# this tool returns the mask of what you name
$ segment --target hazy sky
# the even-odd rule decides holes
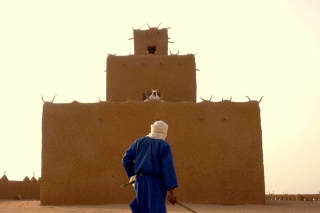
[[[152,27],[172,27],[168,32],[173,44],[169,44],[169,48],[174,54],[179,50],[179,54],[196,53],[197,81],[197,97],[200,102],[200,96],[208,100],[213,93],[213,102],[232,97],[232,101],[243,102],[249,100],[244,96],[249,96],[253,101],[264,97],[260,104],[264,160],[266,192],[285,193],[317,193],[320,188],[320,112],[320,0],[284,0],[170,1],[117,1],[95,0],[91,1],[75,0],[0,0],[0,146],[0,178],[5,171],[10,180],[22,180],[26,175],[32,177],[34,171],[37,179],[41,174],[41,144],[42,94],[46,101],[51,101],[56,94],[55,104],[76,101],[87,103],[105,99],[106,75],[105,71],[107,53],[121,55],[133,54],[133,34],[132,29],[148,29],[146,22]]]

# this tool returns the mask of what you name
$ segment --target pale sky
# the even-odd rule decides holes
[[[105,100],[106,75],[105,71],[107,54],[127,55],[133,51],[133,29],[148,29],[147,24],[152,27],[169,28],[168,34],[174,44],[169,44],[169,49],[175,54],[179,49],[179,54],[196,53],[197,75],[197,97],[207,99],[213,94],[213,102],[232,97],[232,101],[243,102],[249,100],[244,96],[249,96],[253,101],[265,96],[260,103],[266,192],[284,193],[317,193],[320,188],[320,112],[320,0],[273,0],[181,1],[133,1],[129,0],[117,1],[95,0],[91,1],[77,0],[0,0],[0,128],[0,178],[5,172],[10,180],[23,180],[24,176],[32,177],[34,171],[37,179],[41,174],[41,144],[42,94],[46,101],[51,101],[56,94],[55,103],[64,103],[76,100],[83,103]]]

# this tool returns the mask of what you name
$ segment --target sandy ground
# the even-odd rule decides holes
[[[252,212],[266,213],[320,213],[320,202],[313,202],[297,201],[293,202],[287,201],[269,201],[264,205],[225,205],[203,204],[185,204],[190,208],[197,212],[202,213],[211,213],[215,212],[224,213],[254,213]],[[40,201],[12,200],[0,200],[0,212],[11,213],[32,213],[36,212],[45,213],[64,213],[69,212],[78,213],[92,213],[109,212],[132,213],[127,204],[94,205],[74,206],[41,206]],[[167,207],[168,213],[184,213],[191,212],[176,204],[174,206],[168,204]]]

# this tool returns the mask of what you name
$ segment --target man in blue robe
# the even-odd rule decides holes
[[[173,204],[175,203],[174,188],[178,187],[177,179],[174,167],[171,149],[169,143],[165,141],[167,135],[168,125],[162,121],[156,121],[151,127],[151,133],[144,137],[137,139],[129,148],[125,153],[122,160],[123,165],[127,175],[132,180],[135,178],[134,188],[136,193],[136,199],[129,205],[134,213],[167,213],[165,204],[167,191],[169,191],[168,200]]]

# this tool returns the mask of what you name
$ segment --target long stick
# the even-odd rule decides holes
[[[135,183],[134,179],[133,181],[129,182],[125,184],[121,185],[121,188],[123,188],[127,186]]]
[[[190,211],[194,213],[195,213],[197,212],[184,205],[176,200],[176,203],[181,206]]]

